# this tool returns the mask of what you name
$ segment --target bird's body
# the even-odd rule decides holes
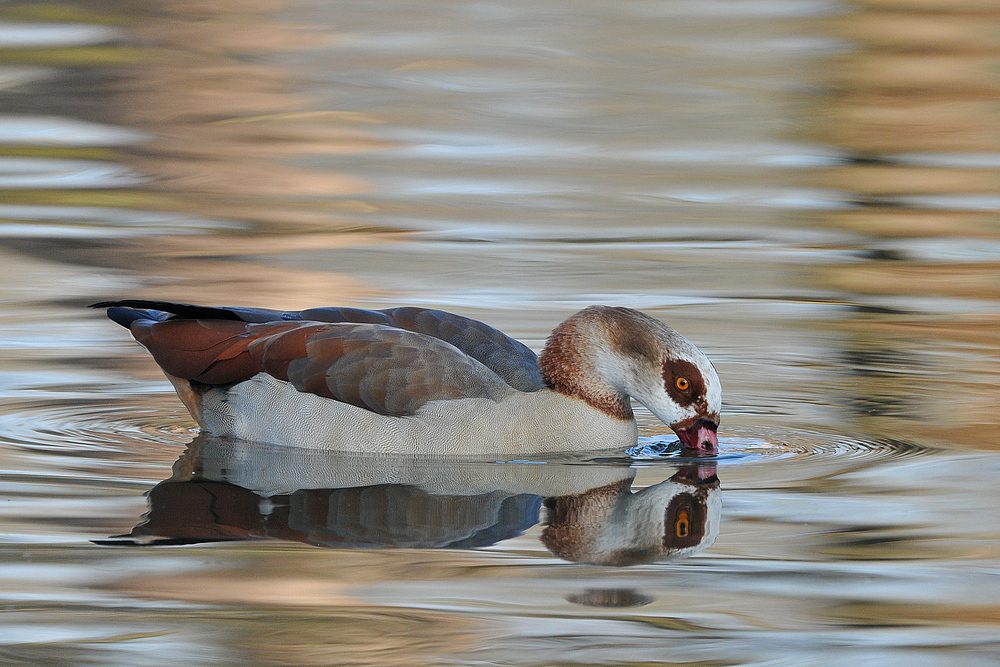
[[[480,322],[434,309],[402,308],[373,311],[344,308],[322,308],[292,312],[239,308],[213,308],[161,302],[131,300],[94,304],[108,307],[109,317],[126,327],[151,352],[200,426],[211,435],[284,445],[336,451],[395,454],[508,456],[530,453],[627,448],[636,444],[637,429],[628,397],[635,398],[673,428],[690,451],[716,453],[721,389],[714,368],[701,352],[671,328],[639,311],[595,305],[565,320],[551,335],[540,358],[522,344]]]
[[[429,402],[409,416],[382,415],[368,409],[298,391],[293,385],[261,372],[250,379],[228,388],[215,388],[204,393],[201,399],[201,426],[214,435],[277,444],[337,451],[393,454],[460,455],[484,454],[506,456],[532,452],[558,452],[585,449],[624,449],[636,444],[637,432],[634,420],[612,420],[581,402],[547,389],[527,393],[511,389],[496,399],[479,397],[446,399]]]

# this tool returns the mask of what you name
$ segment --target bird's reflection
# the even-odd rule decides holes
[[[186,544],[215,541],[273,539],[297,541],[329,548],[480,548],[520,534],[538,522],[544,524],[541,541],[554,555],[571,561],[610,565],[627,565],[690,555],[712,545],[718,533],[722,500],[713,462],[685,463],[671,478],[633,493],[631,487],[635,473],[627,460],[619,463],[571,462],[492,462],[333,453],[270,447],[258,444],[198,436],[175,464],[172,476],[149,491],[149,511],[130,533],[103,544]]]

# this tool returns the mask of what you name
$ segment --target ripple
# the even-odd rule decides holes
[[[714,165],[738,167],[815,168],[838,166],[848,163],[847,155],[823,147],[788,143],[668,145],[632,149],[610,146],[596,149],[591,143],[534,139],[527,140],[513,136],[399,131],[385,134],[387,138],[402,144],[392,152],[400,158],[410,157],[431,160],[521,160],[532,157],[534,163],[585,159],[589,160],[632,161],[682,166],[701,165]]]
[[[121,32],[111,27],[97,25],[66,23],[43,23],[7,22],[0,22],[0,48],[59,48],[105,44],[121,38]]]
[[[910,195],[885,198],[884,203],[890,205],[935,210],[972,211],[1000,211],[1000,197],[988,194],[963,194]]]
[[[73,189],[118,188],[138,185],[150,180],[125,166],[93,160],[78,160],[23,157],[0,157],[0,189]]]
[[[40,401],[20,405],[13,411],[0,415],[0,443],[27,450],[93,458],[103,458],[97,453],[105,453],[109,458],[118,453],[170,449],[174,454],[177,447],[185,446],[198,432],[181,407],[167,408],[163,406],[111,405],[106,401],[66,401],[53,403]]]
[[[238,222],[216,219],[191,217],[167,212],[144,210],[126,210],[107,207],[42,205],[0,204],[0,236],[64,238],[120,238],[127,235],[141,235],[201,233],[223,229],[246,229],[245,225]]]
[[[937,450],[911,442],[883,439],[873,441],[837,434],[806,430],[789,433],[729,432],[728,436],[719,438],[720,454],[714,459],[719,466],[741,465],[779,459],[784,460],[800,460],[804,462],[834,462],[845,465],[893,460],[907,456],[930,454]],[[644,462],[698,460],[705,459],[687,459],[680,456],[680,441],[668,436],[640,437],[638,445],[625,452],[640,468]]]
[[[0,144],[48,146],[124,146],[151,139],[148,135],[133,130],[106,124],[102,124],[52,116],[0,116]]]
[[[810,210],[845,210],[858,207],[849,193],[839,191],[802,188],[749,188],[733,189],[698,190],[697,189],[639,193],[635,197],[646,197],[677,205],[704,205],[724,207],[749,207],[771,209]]]
[[[158,453],[173,457],[200,432],[180,405],[156,402],[143,405],[134,403],[118,404],[104,400],[66,400],[62,401],[38,401],[16,405],[7,413],[0,415],[0,444],[33,452],[94,459],[134,458],[136,454],[147,455]],[[891,460],[934,453],[935,449],[902,440],[868,440],[837,434],[806,430],[783,432],[736,431],[729,429],[724,437],[719,438],[720,454],[711,460],[722,468],[781,460],[802,463],[834,463],[841,467]],[[663,462],[705,461],[680,456],[680,442],[670,435],[639,437],[638,445],[623,452],[634,466],[643,467]],[[597,461],[606,462],[608,458],[601,456]]]
[[[797,457],[836,458],[842,459],[853,458],[895,458],[903,456],[930,454],[937,451],[926,446],[901,440],[864,440],[848,436],[806,431],[792,436],[787,436],[777,444],[782,447],[791,455]]]

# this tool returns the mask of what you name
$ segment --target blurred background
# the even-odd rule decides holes
[[[1000,270],[1000,9],[992,0],[543,0],[457,1],[242,0],[13,2],[0,5],[0,490],[1,660],[16,664],[214,664],[828,664],[996,664],[1000,659],[1000,513]],[[482,551],[337,552],[284,543],[116,552],[88,541],[129,530],[145,510],[145,491],[166,476],[197,430],[145,352],[88,303],[114,297],[295,309],[324,305],[436,307],[484,320],[539,350],[549,330],[571,313],[594,302],[638,307],[670,323],[713,358],[723,382],[723,526],[716,546],[687,561],[620,571],[566,564],[545,552],[532,531]],[[638,589],[652,601],[640,610],[587,608],[569,600],[585,587]],[[675,470],[654,465],[638,469],[639,485],[659,482]],[[643,438],[665,438],[670,431],[640,411]]]

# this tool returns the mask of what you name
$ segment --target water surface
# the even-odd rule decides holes
[[[0,11],[0,545],[2,662],[13,664],[401,664],[987,665],[1000,663],[1000,400],[1000,204],[999,13],[986,2],[408,2],[263,2],[6,4]],[[87,304],[116,296],[293,309],[322,305],[437,307],[482,319],[537,349],[558,321],[592,302],[638,307],[670,323],[713,358],[724,386],[717,530],[691,551],[642,564],[594,564],[545,537],[562,497],[611,483],[623,495],[666,487],[691,464],[666,451],[670,430],[639,409],[643,450],[555,461],[425,462],[415,471],[368,464],[366,478],[330,479],[344,464],[312,462],[265,486],[247,457],[202,456],[196,427],[144,351]],[[150,539],[184,529],[186,545]]]

